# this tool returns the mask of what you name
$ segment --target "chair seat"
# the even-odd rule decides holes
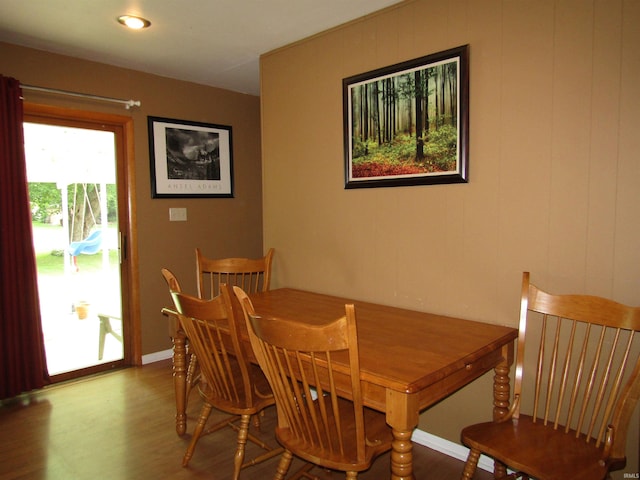
[[[343,423],[344,441],[344,455],[337,450],[338,440],[333,438],[334,448],[330,454],[326,444],[322,445],[313,445],[309,442],[301,442],[297,436],[292,434],[289,428],[276,428],[276,438],[287,450],[296,452],[296,455],[308,462],[331,469],[345,471],[363,471],[369,468],[373,460],[381,453],[391,449],[392,432],[385,421],[385,415],[367,408],[363,409],[368,443],[365,450],[365,459],[361,462],[357,461],[356,446],[353,442],[355,427],[353,423],[353,406],[351,402],[342,399],[338,399],[340,411],[348,414],[340,417]],[[327,396],[326,401],[330,401]]]
[[[215,408],[233,415],[255,414],[267,407],[275,404],[275,400],[272,394],[267,380],[259,366],[251,364],[249,366],[249,373],[252,378],[252,384],[254,388],[253,395],[253,402],[247,403],[247,392],[244,391],[242,382],[238,382],[236,386],[238,398],[234,400],[228,399],[216,394],[213,390],[211,385],[204,378],[199,382],[198,389],[201,396],[205,401]],[[229,356],[228,368],[239,378],[241,377],[240,367],[233,356]],[[255,395],[257,391],[260,395]]]
[[[596,448],[594,441],[586,442],[583,434],[576,439],[574,430],[564,434],[564,428],[559,427],[557,431],[551,426],[544,426],[543,421],[539,419],[534,424],[532,417],[521,414],[519,418],[500,423],[490,422],[477,424],[464,428],[461,434],[463,443],[473,449],[479,450],[507,465],[507,467],[522,471],[539,480],[553,480],[573,478],[584,480],[603,480],[607,474],[607,466],[600,460],[603,456],[603,447]],[[562,456],[556,453],[562,451]]]

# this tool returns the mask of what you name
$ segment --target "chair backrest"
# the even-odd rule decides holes
[[[296,439],[295,443],[302,449],[313,451],[313,457],[345,455],[345,450],[355,451],[357,462],[363,462],[365,457],[365,430],[361,389],[355,309],[353,305],[345,305],[346,316],[324,325],[313,325],[286,319],[271,317],[262,317],[256,313],[248,296],[239,287],[234,287],[234,292],[243,308],[252,347],[258,362],[269,382],[275,397],[278,417],[278,428],[287,428]],[[348,423],[356,428],[351,432],[344,432],[343,425],[345,415],[350,416]],[[337,357],[348,360],[349,367],[336,365],[333,360]],[[348,404],[351,411],[345,411],[344,401],[339,401],[338,396],[351,400]],[[299,450],[293,454],[305,453]]]
[[[535,380],[532,384],[527,380],[526,386],[532,385],[533,395],[527,398],[534,420],[555,429],[561,428],[578,436],[583,433],[587,442],[595,441],[597,446],[604,444],[607,459],[624,459],[628,425],[640,393],[640,318],[640,307],[630,307],[604,298],[586,295],[553,295],[540,290],[529,282],[529,273],[525,272],[523,276],[518,347],[514,388],[514,417],[518,417],[520,407],[525,399],[522,395],[525,351],[530,348],[536,364]]]
[[[182,290],[180,286],[179,282],[174,274],[169,270],[163,267],[161,270],[162,275],[166,282],[168,286],[170,291],[174,291],[181,292]]]
[[[197,280],[198,295],[202,298],[212,298],[220,293],[220,285],[225,284],[237,286],[250,293],[268,290],[270,285],[271,267],[274,251],[272,247],[263,258],[254,259],[242,258],[211,259],[204,256],[198,247],[196,250]]]
[[[249,408],[253,404],[255,392],[247,358],[240,342],[238,326],[232,309],[230,287],[222,284],[219,296],[207,300],[198,298],[176,291],[171,292],[179,319],[192,348],[197,357],[207,394],[211,405],[233,414],[235,409]]]

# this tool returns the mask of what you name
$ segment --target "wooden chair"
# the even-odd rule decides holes
[[[249,363],[240,341],[240,333],[232,308],[230,287],[223,285],[220,289],[221,294],[211,300],[205,300],[174,291],[172,295],[181,324],[199,361],[201,380],[198,384],[198,390],[204,402],[190,443],[183,459],[183,466],[187,466],[194,452],[197,442],[201,436],[229,426],[237,431],[237,446],[234,458],[234,480],[238,479],[242,468],[262,462],[279,454],[283,449],[274,449],[248,432],[251,416],[274,404],[275,400],[269,389],[266,379],[258,367]],[[262,455],[244,464],[245,448],[247,439],[266,450]],[[204,429],[213,407],[234,416]],[[239,425],[234,424],[239,418]]]
[[[197,284],[197,290],[199,298],[213,298],[220,294],[220,284],[238,285],[250,292],[265,291],[269,289],[272,259],[274,252],[273,247],[268,251],[266,256],[260,259],[236,258],[212,259],[205,257],[198,248],[196,248]],[[185,435],[187,419],[185,413],[190,393],[197,383],[200,377],[197,357],[189,347],[188,339],[176,336],[177,332],[173,332],[174,348],[182,350],[188,362],[184,393],[178,393],[177,403],[176,428],[178,435]],[[162,274],[169,287],[169,290],[182,291],[176,277],[167,269],[162,268]],[[234,311],[237,317],[242,318],[242,313],[233,296]],[[171,309],[163,308],[162,313],[172,317]],[[258,417],[254,417],[254,422],[257,428],[259,424]],[[174,360],[178,357],[183,355],[174,355]]]
[[[263,318],[255,312],[248,296],[238,286],[233,289],[243,309],[254,354],[270,384],[276,400],[278,423],[275,436],[285,449],[274,479],[283,480],[295,455],[310,463],[331,469],[345,471],[347,479],[355,479],[358,472],[368,469],[377,456],[391,449],[392,432],[385,422],[384,414],[365,408],[362,401],[355,310],[353,305],[345,305],[346,316],[324,325],[312,325],[299,321],[270,317]],[[347,359],[349,367],[334,365],[333,358]],[[304,471],[300,473],[314,479]]]
[[[584,295],[555,295],[544,292],[529,282],[529,272],[523,274],[519,332],[513,402],[508,415],[493,422],[472,425],[462,430],[462,442],[471,448],[461,479],[472,479],[480,454],[485,453],[496,461],[494,478],[535,478],[539,480],[553,480],[574,478],[582,480],[601,480],[607,478],[609,471],[623,468],[625,464],[625,447],[630,418],[640,395],[640,309],[626,306],[604,298]],[[533,381],[524,384],[525,358],[536,364]],[[507,476],[505,465],[517,471]],[[525,408],[531,415],[520,413]]]
[[[197,247],[196,250],[197,280],[197,289],[199,298],[212,298],[219,294],[220,285],[225,284],[233,286],[238,286],[249,293],[268,290],[270,285],[271,267],[274,251],[272,247],[263,258],[256,259],[242,258],[234,258],[212,259],[205,257]]]
[[[199,248],[196,248],[197,290],[199,298],[212,298],[220,294],[220,285],[238,286],[249,293],[269,290],[271,270],[274,249],[270,248],[264,257],[256,259],[237,257],[213,259],[205,257]],[[197,356],[192,355],[189,364],[189,371],[193,372],[190,378],[197,382]],[[234,296],[232,297],[234,312],[237,318],[243,318],[243,314]],[[254,415],[253,421],[255,426],[259,428],[260,418]]]
[[[162,268],[161,273],[167,284],[170,290],[170,291],[174,291],[181,292],[182,290],[178,280],[172,272],[166,268]]]

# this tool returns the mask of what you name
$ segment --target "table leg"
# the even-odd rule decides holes
[[[391,480],[414,480],[412,459],[412,454],[413,446],[411,440],[412,433],[418,424],[419,414],[415,395],[407,394],[390,390],[387,390],[386,401],[386,421],[392,428],[393,436],[391,456]]]
[[[493,417],[494,421],[499,420],[508,414],[510,405],[510,383],[509,374],[511,365],[513,361],[513,345],[503,347],[503,361],[496,366],[494,370],[494,402]]]
[[[186,430],[186,372],[187,368],[186,364],[187,360],[186,355],[186,338],[182,332],[178,331],[172,338],[174,347],[173,358],[173,373],[176,402],[176,431],[179,436],[185,435]]]
[[[494,400],[493,418],[496,422],[508,414],[510,406],[510,383],[509,374],[511,365],[513,362],[513,343],[503,347],[503,361],[496,366],[494,370]],[[506,476],[506,466],[500,462],[494,461],[494,478],[502,478]]]

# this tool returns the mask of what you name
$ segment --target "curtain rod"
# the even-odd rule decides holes
[[[131,100],[125,100],[100,96],[75,92],[36,86],[20,84],[23,89],[63,95],[79,97],[97,100],[114,103],[124,104],[127,110],[135,106],[140,107],[142,102],[129,99]]]

